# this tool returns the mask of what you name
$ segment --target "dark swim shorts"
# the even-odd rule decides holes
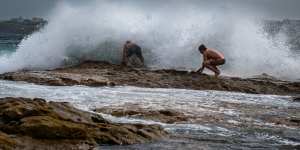
[[[128,58],[132,56],[133,55],[137,55],[140,59],[142,56],[142,52],[141,47],[137,46],[139,45],[134,44],[132,45],[128,48],[127,56]]]
[[[225,59],[218,59],[214,60],[210,60],[210,63],[208,64],[216,66],[220,65],[224,65],[226,63]]]

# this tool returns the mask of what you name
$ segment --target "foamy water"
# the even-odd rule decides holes
[[[268,149],[279,148],[282,146],[291,146],[300,145],[300,132],[299,128],[276,124],[262,120],[260,116],[269,115],[277,117],[300,117],[296,110],[300,110],[300,103],[293,102],[291,96],[261,95],[215,91],[200,91],[180,89],[168,89],[128,87],[92,87],[80,86],[62,87],[44,86],[20,82],[0,81],[0,97],[17,97],[42,98],[53,101],[64,102],[69,102],[78,108],[89,111],[93,109],[107,106],[112,107],[118,107],[130,104],[136,104],[144,108],[149,108],[153,110],[170,109],[176,110],[185,114],[201,118],[202,115],[220,116],[225,122],[209,122],[195,121],[171,124],[162,123],[157,121],[123,117],[118,118],[108,115],[103,116],[113,122],[126,123],[158,124],[163,126],[171,135],[170,139],[142,145],[124,146],[100,147],[104,149],[137,149],[141,148],[150,149],[156,148],[171,149],[177,148],[182,149],[205,148],[212,149],[222,149],[230,147],[240,149],[257,147]],[[228,108],[228,104],[233,105]]]

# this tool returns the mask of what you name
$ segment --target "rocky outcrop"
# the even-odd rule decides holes
[[[13,139],[9,137],[10,136],[0,131],[0,149],[4,149],[4,150],[8,149],[12,149],[16,148],[16,141]]]
[[[22,35],[23,37],[32,33],[35,31],[37,31],[47,24],[47,21],[41,18],[23,19],[25,18],[14,18],[14,19],[2,21],[0,21],[0,34],[17,35]]]
[[[293,96],[293,101],[298,102],[300,102],[300,96],[295,96],[294,98]]]
[[[47,146],[47,149],[89,149],[99,145],[109,144],[110,145],[123,145],[148,142],[152,140],[156,140],[165,137],[167,134],[160,126],[156,125],[128,124],[122,124],[112,123],[104,119],[100,115],[82,111],[72,107],[69,103],[47,102],[42,99],[10,98],[1,98],[0,103],[0,149],[43,149]]]
[[[113,107],[106,107],[98,108],[93,111],[97,112],[107,114],[118,117],[128,117],[140,119],[157,121],[158,122],[168,123],[170,124],[174,123],[187,122],[190,116],[186,116],[184,113],[169,109],[165,109],[157,110],[149,108],[143,108],[138,105],[123,105],[125,106]]]
[[[299,94],[300,88],[300,82],[296,82],[284,81],[264,75],[261,77],[255,77],[246,79],[234,77],[223,77],[217,78],[207,75],[193,72],[170,70],[158,70],[138,69],[128,68],[123,66],[111,64],[106,62],[97,62],[87,61],[77,66],[46,71],[23,71],[1,74],[0,79],[16,81],[24,81],[37,84],[61,86],[70,85],[104,86],[125,85],[155,88],[177,88],[201,90],[216,90],[263,94],[278,94],[282,95],[293,94]]]

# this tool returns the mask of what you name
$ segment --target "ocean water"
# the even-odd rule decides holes
[[[300,119],[300,103],[293,102],[291,96],[261,95],[214,91],[200,91],[180,89],[160,89],[129,87],[97,87],[75,86],[58,87],[30,84],[22,82],[0,81],[0,97],[23,97],[34,98],[36,97],[59,102],[69,102],[78,108],[88,111],[106,106],[111,107],[117,107],[134,104],[146,108],[154,110],[171,109],[184,113],[189,116],[193,116],[195,119],[180,123],[168,124],[152,120],[148,120],[126,117],[114,117],[106,114],[104,117],[114,122],[125,123],[159,124],[170,133],[170,138],[165,139],[149,143],[126,146],[102,146],[98,149],[200,149],[273,149],[296,148],[300,146],[300,129],[296,127],[279,124],[266,120],[266,118],[282,118],[282,121],[287,118],[295,118]],[[218,117],[219,121],[213,119],[209,121],[213,117]]]
[[[11,54],[16,51],[17,47],[17,45],[18,45],[20,41],[23,37],[22,35],[10,34],[6,34],[0,33],[0,56],[7,55],[7,54]]]

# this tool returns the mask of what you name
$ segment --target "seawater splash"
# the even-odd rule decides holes
[[[228,59],[227,64],[224,69],[227,74],[236,75],[250,75],[266,73],[280,77],[285,77],[295,79],[300,72],[300,59],[293,57],[289,49],[285,44],[285,38],[269,39],[265,36],[258,19],[254,17],[249,13],[241,14],[233,11],[225,2],[214,6],[203,6],[201,2],[193,1],[186,1],[182,2],[172,1],[155,1],[151,2],[143,1],[116,1],[101,0],[85,2],[80,5],[72,5],[65,1],[60,1],[49,19],[49,24],[42,30],[23,40],[16,52],[10,55],[5,55],[0,57],[0,73],[27,68],[36,69],[43,69],[54,68],[62,65],[67,61],[71,61],[75,58],[80,60],[89,59],[105,60],[115,62],[119,62],[121,57],[121,49],[123,42],[129,39],[138,43],[145,49],[146,61],[149,66],[153,66],[161,68],[173,68],[196,69],[199,65],[201,60],[197,48],[199,44],[204,43],[208,46],[223,51]]]

